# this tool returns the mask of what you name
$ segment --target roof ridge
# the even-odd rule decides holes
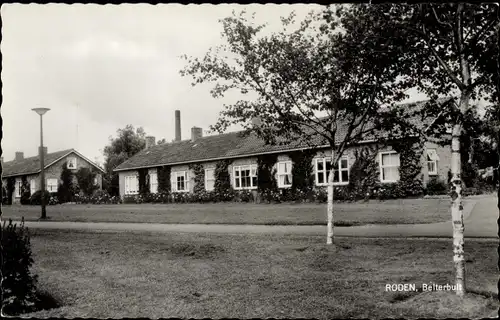
[[[11,162],[19,161],[30,160],[34,160],[35,158],[39,158],[39,155],[34,155],[36,156],[32,156],[24,158],[21,160],[15,160],[15,159],[8,161],[4,161],[4,164]],[[67,149],[53,152],[47,153],[47,156],[50,155],[58,153],[68,153],[71,151],[77,151],[72,148],[71,149]]]

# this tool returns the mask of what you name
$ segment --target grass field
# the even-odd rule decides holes
[[[31,230],[35,263],[34,270],[39,277],[39,288],[45,290],[61,303],[61,307],[29,314],[36,317],[74,317],[117,318],[121,317],[240,318],[311,318],[452,317],[477,318],[491,313],[498,308],[497,295],[496,242],[472,241],[467,242],[467,285],[470,292],[462,301],[451,292],[386,292],[385,284],[416,283],[418,289],[422,283],[452,284],[453,275],[451,240],[399,240],[336,238],[336,247],[323,245],[323,237],[186,234],[166,234],[119,232],[100,232]]]
[[[47,215],[52,221],[104,222],[172,223],[231,224],[301,225],[326,225],[326,204],[256,204],[234,203],[211,203],[209,204],[167,204],[115,205],[59,205],[47,207]],[[451,217],[448,199],[405,199],[401,200],[376,201],[352,203],[336,203],[334,207],[335,225],[344,226],[368,224],[399,224],[430,223],[448,221]],[[2,218],[20,220],[23,215],[27,221],[37,220],[40,215],[40,206],[2,206],[3,213]]]

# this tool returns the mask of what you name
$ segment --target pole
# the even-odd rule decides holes
[[[44,163],[44,159],[43,138],[43,126],[42,115],[40,115],[40,151],[41,175],[41,219],[46,219],[46,208],[45,189],[45,180]]]

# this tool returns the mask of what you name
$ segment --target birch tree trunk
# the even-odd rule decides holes
[[[463,218],[463,203],[462,196],[463,186],[461,178],[461,166],[460,143],[462,128],[462,123],[458,123],[453,126],[452,139],[451,172],[452,172],[451,208],[453,231],[453,259],[455,267],[456,277],[455,275],[456,295],[463,296],[465,292],[465,269],[464,246],[464,230],[465,230]],[[462,93],[460,101],[460,109],[463,114],[468,107],[470,97],[468,93]]]
[[[334,162],[335,158],[334,156],[335,152],[333,148],[331,151],[331,168],[329,174],[328,180],[327,195],[327,244],[329,245],[333,244],[333,194],[334,190],[333,186],[334,176]]]

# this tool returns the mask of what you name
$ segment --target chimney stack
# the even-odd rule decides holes
[[[156,143],[155,137],[153,136],[147,136],[145,137],[146,141],[146,145],[145,148],[147,149],[155,145]]]
[[[181,141],[181,123],[180,114],[180,110],[175,110],[175,141]]]
[[[15,159],[16,161],[23,160],[24,158],[24,152],[15,152]]]
[[[196,127],[192,127],[191,130],[191,141],[193,142],[197,140],[198,139],[203,137],[203,133],[202,128]]]
[[[47,147],[43,147],[43,155],[46,156],[47,154]],[[39,155],[42,153],[40,152],[41,150],[39,146],[38,151],[39,151]]]

